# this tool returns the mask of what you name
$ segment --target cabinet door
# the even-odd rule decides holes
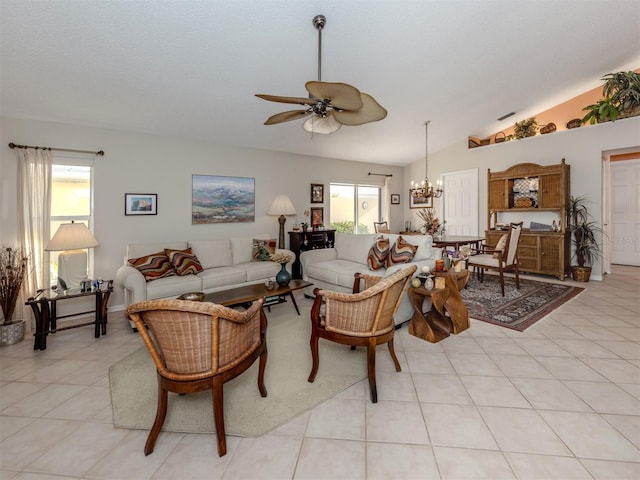
[[[552,174],[550,175],[544,175],[540,176],[539,195],[539,208],[562,208],[563,204],[563,190],[562,174]]]
[[[489,194],[488,203],[489,209],[501,209],[508,208],[507,184],[505,180],[490,180],[489,183]]]
[[[540,273],[561,276],[564,271],[564,266],[561,261],[561,253],[563,237],[557,236],[540,236]]]

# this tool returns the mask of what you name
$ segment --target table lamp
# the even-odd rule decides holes
[[[278,220],[280,225],[279,230],[279,248],[285,248],[284,231],[284,227],[286,220],[286,215],[295,215],[296,211],[291,201],[287,195],[282,194],[277,196],[272,203],[267,213],[268,215],[275,216],[279,216]]]
[[[70,223],[65,223],[61,224],[53,237],[45,247],[45,251],[63,251],[59,254],[58,261],[58,284],[61,289],[79,288],[81,281],[87,278],[87,252],[83,249],[97,247],[99,244],[84,223],[76,223],[73,221]]]

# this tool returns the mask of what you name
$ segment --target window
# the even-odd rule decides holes
[[[93,175],[92,160],[73,158],[54,157],[52,168],[51,203],[50,233],[52,238],[62,223],[68,223],[72,221],[85,223],[89,229],[93,231]],[[58,252],[50,252],[50,277],[51,285],[56,284],[58,271]],[[88,261],[90,273],[92,269],[92,253],[90,250]]]
[[[331,228],[339,232],[348,233],[365,234],[374,232],[373,223],[380,221],[381,190],[380,186],[342,183],[330,183],[330,198],[329,207]]]

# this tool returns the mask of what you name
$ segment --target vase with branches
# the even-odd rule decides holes
[[[28,270],[28,256],[23,249],[9,246],[2,246],[0,252],[0,307],[3,313],[3,324],[7,325],[12,323],[12,319],[22,286],[27,276]]]

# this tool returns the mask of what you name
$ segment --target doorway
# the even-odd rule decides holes
[[[446,173],[442,175],[444,188],[443,203],[444,209],[443,218],[446,222],[446,231],[447,235],[453,235],[474,236],[478,235],[478,169],[460,171]]]

